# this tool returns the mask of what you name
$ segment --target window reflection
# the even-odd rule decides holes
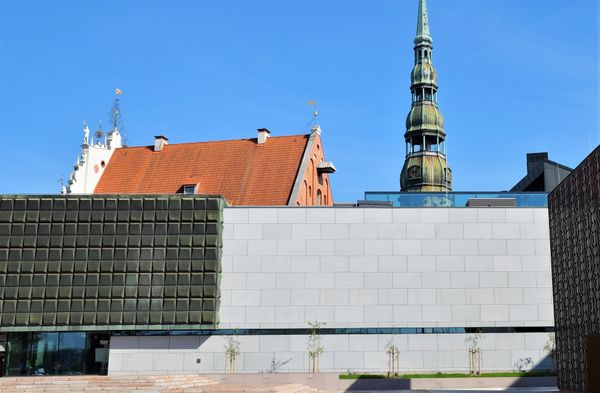
[[[365,200],[370,201],[391,201],[394,207],[465,207],[470,198],[515,198],[516,207],[547,207],[548,203],[548,194],[541,192],[454,192],[442,193],[444,192],[430,193],[398,192],[371,192],[367,191],[365,194]]]
[[[13,333],[9,335],[6,359],[6,375],[12,376],[23,375],[39,376],[46,375],[70,375],[97,374],[102,371],[102,365],[95,353],[104,346],[108,344],[109,335],[104,333],[67,332],[59,333],[47,333],[33,332],[31,333]]]

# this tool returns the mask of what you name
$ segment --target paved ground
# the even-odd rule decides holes
[[[303,384],[302,375],[297,375],[294,382],[289,382],[284,375],[280,378],[259,374],[247,376],[166,375],[152,376],[71,376],[41,377],[8,377],[0,378],[0,392],[4,393],[17,392],[27,393],[60,392],[68,393],[73,392],[98,393],[113,392],[148,393],[181,393],[186,392],[215,393],[338,393],[349,391],[356,393],[381,392],[391,393],[410,392],[410,390],[394,390],[394,385],[380,386],[370,388],[363,384],[364,390],[359,386],[327,383],[325,389],[313,387],[319,379],[307,374]],[[458,393],[462,392],[469,393],[500,391],[511,393],[545,393],[558,392],[557,388],[517,388],[513,389],[489,388],[479,389],[445,390],[434,390],[424,389],[418,391],[433,393],[442,393],[447,392]]]
[[[330,393],[299,384],[268,385],[258,384],[223,384],[214,379],[195,375],[189,376],[123,376],[119,377],[105,376],[58,377],[20,377],[12,378],[8,377],[0,378],[0,392],[5,393],[14,392],[31,393],[60,392],[69,393],[74,392],[97,393],[113,392],[144,393],[181,393],[185,392],[214,393],[235,393],[239,392],[266,393]]]

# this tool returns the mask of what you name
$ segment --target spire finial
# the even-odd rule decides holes
[[[418,20],[417,29],[417,35],[416,33],[415,43],[419,42],[424,40],[431,41],[429,26],[427,6],[426,0],[419,0]]]

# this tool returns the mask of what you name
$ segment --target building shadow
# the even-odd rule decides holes
[[[411,390],[411,379],[356,379],[345,391],[386,391]]]
[[[531,358],[520,359],[512,365],[515,371],[525,371],[544,372],[548,372],[556,374],[556,363],[552,361],[549,355],[546,355],[543,359],[536,364],[532,364]],[[509,386],[512,388],[537,387],[557,387],[557,378],[555,374],[554,376],[526,376],[520,377]],[[525,368],[520,370],[520,367],[524,367]]]
[[[480,379],[476,377],[470,378],[464,378],[465,382],[464,387],[450,379],[439,379],[439,385],[436,381],[437,386],[428,388],[427,390],[459,389],[463,388],[475,393],[478,389],[501,388],[507,389],[522,388],[548,388],[550,391],[557,387],[557,380],[556,376],[522,376],[507,385],[505,382],[496,384],[488,379]],[[422,389],[414,384],[411,379],[374,379],[365,378],[355,380],[346,390],[347,392],[358,391],[396,391],[401,390]],[[516,361],[513,365],[513,371],[521,371],[544,372],[551,371],[552,364],[549,356],[545,356],[542,360],[534,364],[531,358],[525,357]],[[481,371],[486,374],[486,369]],[[546,392],[541,390],[540,393]]]

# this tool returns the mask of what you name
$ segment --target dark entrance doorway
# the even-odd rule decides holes
[[[599,372],[600,368],[600,335],[587,336],[587,369],[588,375],[587,386],[588,384],[587,391],[590,392],[600,392],[600,376]]]

